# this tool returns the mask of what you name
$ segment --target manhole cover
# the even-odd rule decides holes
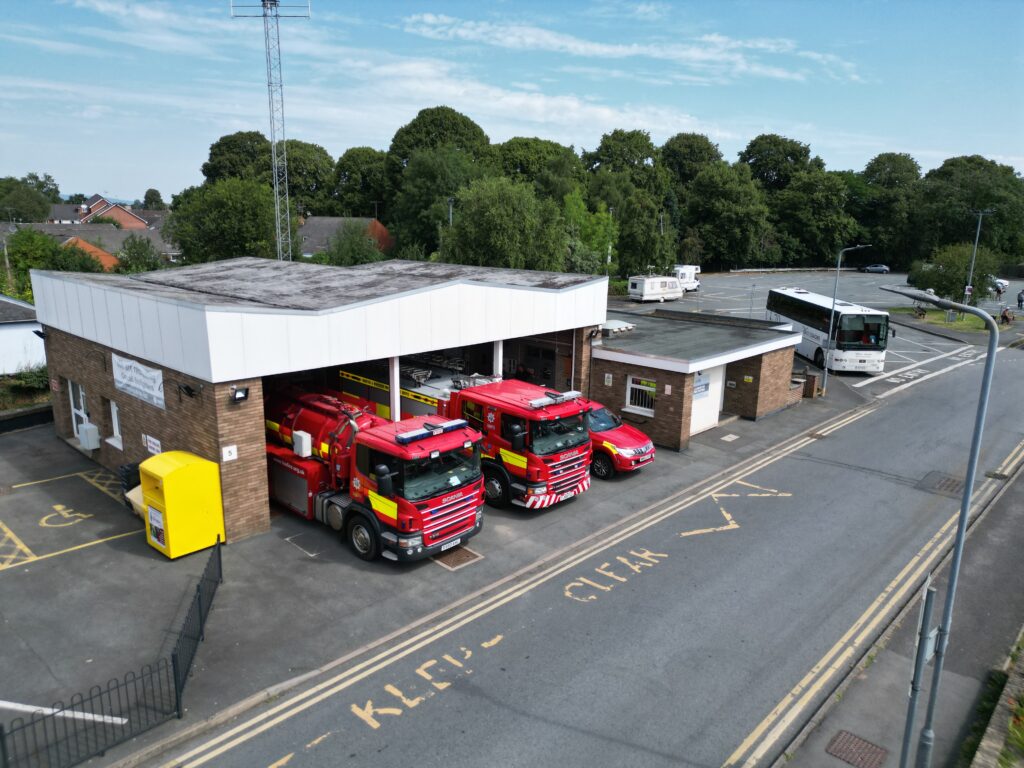
[[[482,556],[466,547],[458,547],[431,558],[436,562],[446,568],[453,571],[465,566],[482,558]]]
[[[965,487],[965,480],[940,472],[935,471],[927,474],[916,486],[918,489],[945,495],[954,498],[961,498]]]
[[[829,754],[857,768],[881,768],[888,754],[887,750],[863,739],[847,731],[839,731],[828,744],[825,751]]]

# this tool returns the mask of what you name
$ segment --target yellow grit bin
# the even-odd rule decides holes
[[[174,559],[214,545],[219,537],[222,543],[225,539],[223,508],[218,464],[185,451],[170,451],[153,456],[141,463],[139,468],[143,500],[147,542],[170,559]]]

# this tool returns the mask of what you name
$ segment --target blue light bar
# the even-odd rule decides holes
[[[553,392],[549,392],[543,397],[529,401],[530,408],[537,409],[550,405],[559,404],[582,397],[582,392],[572,390],[563,393]]]
[[[397,443],[404,445],[429,437],[435,436],[469,426],[467,421],[463,419],[454,419],[437,425],[426,423],[424,427],[397,435],[395,439]]]

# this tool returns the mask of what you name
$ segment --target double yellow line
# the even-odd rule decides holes
[[[544,584],[599,553],[611,548],[722,490],[729,485],[772,464],[814,442],[819,435],[828,435],[874,412],[878,406],[870,407],[839,417],[818,428],[813,435],[806,433],[786,441],[772,451],[719,473],[708,485],[688,487],[631,515],[626,521],[613,524],[527,568],[511,575],[457,603],[463,605],[510,581],[517,583],[454,614],[328,679],[274,706],[166,763],[163,768],[196,768],[329,698],[334,696]],[[544,568],[543,562],[557,561]],[[399,636],[401,632],[391,634],[387,639]],[[660,505],[664,507],[648,515]]]
[[[959,512],[953,514],[883,590],[839,640],[778,703],[741,743],[725,762],[723,768],[738,765],[744,757],[743,768],[755,767],[776,745],[797,718],[814,704],[823,688],[859,658],[856,652],[872,641],[879,623],[905,602],[908,591],[916,588],[951,544]],[[972,507],[988,502],[998,489],[998,481],[988,477],[978,484],[971,501]],[[996,471],[1002,474],[1010,474],[1024,458],[1024,441],[1020,441]]]

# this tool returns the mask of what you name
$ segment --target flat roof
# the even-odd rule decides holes
[[[675,312],[662,312],[646,314],[627,312],[608,312],[608,320],[618,320],[635,325],[634,329],[603,338],[600,345],[593,346],[594,357],[623,360],[628,357],[631,362],[645,362],[657,368],[686,372],[722,364],[798,344],[803,334],[789,330],[784,330],[763,321],[739,321],[735,318],[703,315],[698,318],[689,313]]]
[[[130,275],[75,273],[71,276],[78,281],[187,304],[216,307],[275,309],[290,311],[323,311],[456,283],[476,283],[524,289],[557,291],[607,279],[602,276],[483,267],[400,260],[390,260],[349,267],[344,267],[245,257]],[[70,273],[43,273],[68,277]]]

